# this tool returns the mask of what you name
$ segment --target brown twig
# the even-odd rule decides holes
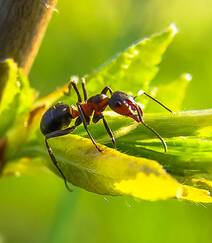
[[[13,58],[18,64],[21,67],[25,70],[25,74],[29,72],[34,59],[37,53],[42,39],[51,16],[56,4],[57,0],[17,0],[19,1],[11,0],[0,0],[0,59]]]

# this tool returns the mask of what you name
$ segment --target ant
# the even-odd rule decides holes
[[[69,95],[72,87],[75,90],[78,100],[75,106],[62,103],[58,103],[48,109],[43,115],[40,123],[40,127],[41,131],[45,137],[45,142],[50,158],[62,177],[64,181],[66,188],[71,191],[67,183],[65,176],[60,168],[51,148],[48,143],[48,139],[52,138],[66,135],[73,132],[82,122],[86,131],[92,142],[98,151],[103,152],[96,143],[89,130],[88,131],[88,126],[90,122],[90,118],[92,117],[92,122],[96,123],[101,120],[102,120],[105,128],[112,141],[114,148],[116,148],[115,138],[112,131],[108,125],[103,113],[108,105],[112,110],[121,115],[129,117],[133,119],[137,122],[142,124],[158,137],[162,144],[166,153],[167,149],[167,145],[161,136],[152,128],[147,125],[144,121],[143,116],[143,111],[141,107],[136,103],[135,98],[137,97],[132,97],[121,91],[117,91],[113,92],[111,88],[107,86],[98,94],[89,98],[88,97],[84,78],[82,78],[81,81],[84,99],[84,102],[77,87],[77,82],[73,80],[69,82],[68,89],[68,93],[64,93]],[[168,111],[172,113],[172,111],[163,104],[145,92],[142,93],[159,104]],[[70,127],[71,119],[76,119],[74,125]],[[109,91],[110,97],[106,96]]]

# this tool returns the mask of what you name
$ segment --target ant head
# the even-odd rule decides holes
[[[141,121],[142,111],[138,106],[133,97],[128,95],[125,93],[121,91],[117,91],[113,93],[109,101],[109,107],[114,111],[121,115],[127,116],[130,117],[136,121],[139,122]]]

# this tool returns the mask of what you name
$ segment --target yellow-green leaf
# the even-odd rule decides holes
[[[18,68],[16,64],[17,63],[14,63],[12,59],[6,59],[5,61],[1,62],[0,63],[1,81],[0,79],[1,89],[0,110],[0,136],[2,136],[10,127],[13,123],[15,119],[17,113],[17,109],[19,101],[20,83],[17,79],[18,73]]]
[[[163,54],[173,39],[177,32],[177,28],[173,23],[169,27],[162,32],[158,34],[156,34],[149,38],[146,38],[129,47],[128,49],[120,54],[109,63],[107,63],[97,71],[90,75],[88,75],[87,79],[89,82],[88,87],[89,91],[93,93],[107,85],[112,87],[115,90],[119,90],[121,89],[128,92],[136,92],[141,89],[147,90],[149,85],[150,81],[154,78],[158,71],[158,67],[157,66],[160,62]]]
[[[29,82],[22,70],[18,68],[17,64],[11,59],[7,59],[0,63],[0,67],[1,77],[0,84],[2,88],[1,90],[0,111],[0,121],[1,119],[0,128],[0,135],[5,136],[7,131],[12,129],[15,122],[18,127],[20,124],[20,122],[23,122],[23,116],[27,114],[30,110],[33,102],[35,98],[35,91],[30,88]]]
[[[52,139],[50,143],[58,159],[60,166],[66,177],[71,183],[75,185],[96,193],[108,195],[130,195],[142,199],[153,200],[170,198],[175,197],[177,192],[181,188],[175,179],[168,175],[162,167],[156,162],[152,160],[130,156],[100,145],[103,150],[103,153],[98,152],[90,141],[89,139],[79,137],[74,135]],[[48,157],[50,168],[55,171],[55,169]]]
[[[51,139],[50,144],[57,158],[60,167],[68,181],[74,185],[78,186],[92,192],[105,195],[126,195],[145,200],[155,200],[173,198],[189,200],[197,202],[212,202],[212,198],[208,190],[201,189],[182,184],[169,174],[164,169],[160,164],[153,160],[140,157],[136,157],[125,154],[101,145],[99,145],[103,152],[101,153],[97,151],[89,139],[84,138],[74,135],[69,135],[64,137]],[[35,153],[45,158],[45,162],[48,167],[57,174],[60,175],[53,164],[48,155],[43,148],[42,144],[33,147],[29,146],[26,150],[29,153]]]
[[[169,83],[159,85],[154,89],[153,87],[153,96],[160,101],[165,104],[174,112],[179,111],[182,107],[183,102],[185,97],[188,85],[193,77],[190,74],[186,73],[187,74],[182,74],[179,78]],[[161,107],[156,103],[148,99],[148,103],[146,107],[145,108],[145,112],[159,112],[163,111],[163,108]]]

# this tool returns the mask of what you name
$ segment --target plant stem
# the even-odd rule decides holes
[[[6,144],[6,139],[0,139],[0,175],[4,166],[5,160],[4,159]]]
[[[23,68],[26,74],[29,72],[35,57],[38,51],[41,41],[43,37],[54,8],[56,4],[57,0],[20,0],[16,1],[12,0],[0,0],[0,59],[12,58],[16,61],[19,66]]]

